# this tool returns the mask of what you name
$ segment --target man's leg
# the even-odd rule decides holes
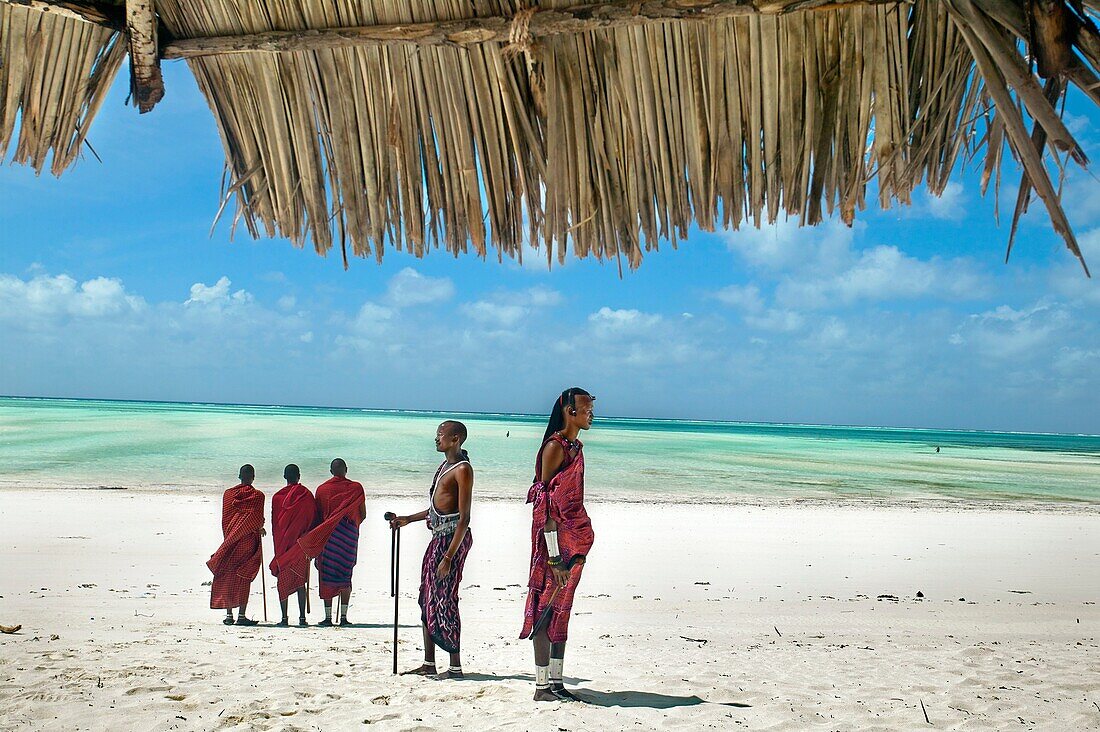
[[[435,645],[430,635],[427,625],[422,623],[423,642],[424,654],[424,663],[419,667],[406,672],[402,675],[413,675],[432,676],[437,673],[437,669],[435,659]]]
[[[238,617],[235,624],[242,626],[253,626],[258,624],[258,621],[249,619],[246,616],[246,610],[248,602],[248,598],[246,597],[239,608]]]
[[[544,628],[535,633],[532,637],[536,667],[536,690],[533,698],[537,701],[559,701],[562,699],[551,691],[549,680],[549,668],[552,645],[549,640],[546,629]]]
[[[228,625],[233,625],[235,621],[234,620],[233,612],[232,608],[226,608],[226,616],[224,620],[223,619],[223,624]]]
[[[340,625],[350,625],[347,617],[348,607],[350,602],[351,588],[346,589],[341,591],[340,596],[341,602],[340,621]]]
[[[565,689],[563,681],[563,668],[566,643],[562,642],[560,643],[553,643],[550,648],[549,671],[550,689],[552,693],[571,701],[578,701],[578,698]]]
[[[319,627],[332,627],[333,624],[332,619],[332,599],[324,599],[325,619],[318,624]]]
[[[281,599],[280,602],[281,613],[282,613],[280,622],[277,623],[277,627],[289,627],[288,614],[288,599]]]
[[[299,614],[299,625],[303,627],[307,626],[306,612],[307,594],[306,587],[302,586],[297,591]],[[287,610],[284,603],[283,615],[285,620],[287,616]]]
[[[449,667],[447,671],[439,677],[442,679],[460,679],[464,678],[462,668],[460,652],[449,653]]]

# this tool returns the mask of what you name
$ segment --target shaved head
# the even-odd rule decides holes
[[[468,433],[466,426],[460,422],[452,420],[447,420],[441,425],[446,431],[449,436],[457,437],[460,445],[466,440]]]
[[[284,479],[290,484],[297,484],[300,480],[300,470],[298,466],[294,464],[288,464],[284,470]]]
[[[333,476],[340,477],[345,477],[347,473],[347,464],[342,458],[335,458],[330,465],[330,471]]]
[[[244,464],[239,471],[239,479],[244,484],[250,484],[255,478],[255,468],[250,464]]]

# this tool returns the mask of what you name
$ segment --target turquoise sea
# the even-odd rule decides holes
[[[375,495],[412,495],[424,492],[438,462],[433,443],[436,425],[444,418],[461,419],[471,432],[466,446],[476,469],[476,493],[484,497],[521,499],[528,487],[546,416],[513,414],[464,414],[299,407],[14,398],[0,398],[0,487],[165,489],[208,492],[232,485],[240,463],[255,464],[260,488],[279,488],[284,463],[300,464],[305,484],[312,487],[327,478],[327,463],[337,455],[348,461],[351,475]],[[592,431],[585,433],[588,500],[671,501],[702,503],[814,499],[1043,501],[1100,504],[1100,436],[607,418],[598,416]]]

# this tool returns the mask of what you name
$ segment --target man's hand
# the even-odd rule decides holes
[[[268,534],[267,533],[265,528],[261,527],[259,530],[260,537],[264,537]]]
[[[452,561],[450,557],[445,554],[437,567],[436,574],[437,579],[441,580],[445,578],[450,574],[452,567]]]
[[[398,529],[404,527],[410,523],[409,517],[405,516],[397,516],[389,522],[391,529]]]
[[[569,570],[563,563],[562,565],[552,566],[550,568],[559,587],[565,587],[569,580],[571,575]]]

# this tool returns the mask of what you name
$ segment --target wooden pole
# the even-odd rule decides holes
[[[77,0],[0,0],[2,3],[60,17],[101,26],[114,31],[121,31],[125,29],[125,19],[121,7]]]
[[[131,79],[131,94],[141,114],[148,112],[164,97],[164,86],[158,53],[158,42],[157,21],[152,0],[125,0],[126,22],[129,39],[129,48]]]
[[[261,539],[260,551],[261,565],[261,581],[264,616],[264,623],[268,622],[267,600],[266,591],[266,573],[264,570],[263,551],[262,544],[262,537]]]
[[[399,614],[398,610],[399,604],[399,575],[400,553],[400,528],[394,530],[395,542],[393,568],[394,621],[393,638],[393,674],[398,674],[398,632]]]
[[[907,4],[910,0],[607,0],[594,4],[523,11],[515,16],[495,16],[414,23],[265,32],[232,36],[217,36],[174,40],[162,46],[161,55],[163,59],[177,59],[234,53],[308,51],[338,48],[400,45],[465,47],[488,43],[523,45],[539,38],[676,21],[702,21],[754,15],[778,15],[791,12],[831,9],[850,6]]]

